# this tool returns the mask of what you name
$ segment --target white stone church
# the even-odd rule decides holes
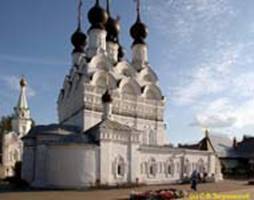
[[[158,83],[158,78],[148,61],[147,53],[148,49],[145,40],[147,36],[147,29],[140,16],[139,1],[137,1],[137,20],[131,28],[130,33],[133,40],[131,61],[126,60],[118,37],[120,29],[119,20],[112,17],[109,6],[104,10],[100,5],[98,0],[88,13],[88,18],[91,25],[87,36],[82,32],[80,17],[78,23],[78,27],[71,39],[74,49],[72,55],[73,61],[70,71],[66,76],[58,98],[58,110],[59,124],[55,124],[35,127],[23,138],[24,144],[22,178],[35,187],[46,188],[82,188],[101,185],[116,185],[136,183],[149,184],[157,184],[178,182],[187,177],[196,169],[201,173],[206,173],[219,181],[221,175],[218,160],[214,152],[182,149],[171,147],[168,142],[164,119],[165,100]],[[79,17],[81,10],[81,3],[79,9]]]

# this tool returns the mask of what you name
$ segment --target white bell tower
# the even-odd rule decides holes
[[[27,134],[31,128],[32,124],[29,107],[28,108],[28,103],[26,93],[27,82],[26,81],[23,77],[20,81],[20,93],[18,101],[16,107],[14,107],[14,116],[12,122],[12,130],[18,134],[20,138]]]

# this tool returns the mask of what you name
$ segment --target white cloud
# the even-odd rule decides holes
[[[232,2],[229,0],[188,0],[184,1],[172,0],[160,1],[160,3],[154,0],[150,0],[145,4],[147,5],[148,15],[153,17],[153,25],[163,34],[167,37],[173,34],[176,42],[186,43],[192,41],[192,39],[198,35],[202,35],[208,37],[209,35],[213,37],[220,37],[219,31],[224,29],[224,27],[229,25],[230,21],[226,20],[225,21],[225,17],[235,17],[235,11],[232,7]],[[216,24],[216,28],[215,30],[213,24]],[[203,24],[201,29],[200,24]]]
[[[236,122],[237,118],[234,113],[234,108],[230,103],[229,99],[223,98],[221,98],[203,105],[199,108],[199,112],[196,114],[196,118],[194,122],[191,125],[203,127],[216,128],[222,128],[229,127],[233,126]]]
[[[214,57],[197,67],[193,71],[190,79],[186,79],[188,81],[174,89],[172,100],[179,105],[191,106],[195,116],[195,120],[190,124],[195,126],[225,129],[230,127],[236,129],[240,129],[249,126],[254,126],[254,115],[252,111],[254,110],[254,72],[252,71],[252,67],[247,67],[253,64],[252,59],[244,59],[251,56],[250,54],[246,55],[246,46],[251,46],[254,44],[246,44],[242,43],[240,44],[231,46],[230,48],[222,49]]]
[[[197,111],[196,118],[194,122],[190,125],[196,126],[214,128],[227,128],[240,129],[249,126],[254,126],[254,97],[240,103],[233,102],[233,100],[231,99],[224,98],[220,98],[214,101],[202,105]]]
[[[13,91],[20,91],[20,77],[14,75],[11,75],[7,76],[2,76],[0,79],[1,80],[2,80],[9,89]],[[36,93],[34,89],[29,86],[31,85],[28,85],[27,89],[27,93],[28,97],[32,97],[36,95]],[[6,92],[8,91],[3,91]]]
[[[177,105],[191,105],[210,95],[215,95],[228,90],[232,83],[231,75],[232,69],[236,62],[243,47],[243,45],[236,44],[226,40],[225,33],[226,28],[231,27],[231,23],[234,22],[237,12],[230,0],[190,0],[184,1],[170,0],[162,1],[159,3],[152,0],[148,0],[146,3],[149,16],[152,17],[151,23],[165,39],[169,41],[170,50],[166,49],[167,53],[165,57],[170,62],[173,58],[172,54],[175,54],[181,49],[187,48],[195,52],[188,52],[193,56],[193,60],[196,60],[196,66],[190,66],[191,70],[190,74],[185,73],[184,77],[179,77],[178,81],[170,90],[171,94],[170,97]],[[186,59],[191,59],[188,54]],[[174,38],[173,44],[171,38]],[[185,65],[189,63],[186,61]]]
[[[241,104],[235,106],[236,109],[234,113],[238,120],[237,121],[235,125],[238,128],[242,128],[246,126],[254,125],[254,111],[253,113],[254,107],[254,98],[253,98],[246,101]]]
[[[233,88],[232,88],[235,95],[239,95],[243,97],[254,97],[254,72],[246,72],[241,74],[240,74],[235,77],[233,81]]]
[[[189,81],[182,80],[184,83],[172,89],[172,98],[176,104],[181,104],[186,105],[195,103],[201,99],[209,95],[218,93],[227,90],[231,85],[231,77],[230,79],[232,69],[231,69],[235,62],[239,52],[237,49],[228,48],[228,49],[221,50],[221,53],[215,55],[215,57],[211,59],[211,58],[197,67],[192,71],[189,79],[183,78]]]
[[[166,59],[163,75],[167,73],[176,75],[168,75],[168,77],[173,77],[174,81],[170,82],[171,87],[165,89],[170,91],[169,102],[180,109],[185,109],[188,116],[192,115],[194,120],[190,125],[216,129],[220,132],[222,130],[241,132],[249,128],[254,130],[254,74],[253,70],[254,62],[254,43],[252,39],[254,27],[254,23],[251,23],[249,18],[245,15],[249,2],[239,7],[239,1],[223,0],[191,0],[181,1],[175,0],[172,5],[172,0],[167,0],[158,2],[153,0],[146,1],[149,18],[151,17],[150,23],[157,31],[169,48],[165,49],[164,59]],[[168,68],[168,63],[173,67]],[[183,73],[179,73],[180,69]]]

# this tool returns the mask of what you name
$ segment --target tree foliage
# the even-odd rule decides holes
[[[12,120],[12,116],[3,116],[2,118],[1,116],[0,123],[0,135],[6,133],[6,132],[10,132],[12,129],[12,122],[11,124]]]

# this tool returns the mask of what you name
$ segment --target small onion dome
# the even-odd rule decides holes
[[[97,0],[95,6],[94,4],[94,8],[93,6],[88,13],[88,17],[89,21],[91,24],[92,25],[90,29],[96,28],[101,29],[105,29],[105,25],[108,19],[108,15],[106,11],[101,7],[100,8],[99,1]]]
[[[121,61],[123,59],[124,55],[124,51],[121,45],[119,43],[118,54],[118,61]]]
[[[86,45],[86,41],[87,37],[81,30],[79,27],[78,27],[76,31],[73,34],[71,38],[71,41],[74,47],[74,48],[73,52],[84,52],[84,49]]]
[[[103,94],[102,98],[102,102],[105,103],[111,103],[113,100],[110,93],[108,89],[107,89],[105,93]]]
[[[27,81],[23,78],[21,78],[20,83],[20,87],[26,87],[27,85]]]
[[[116,43],[118,42],[118,35],[120,31],[120,25],[118,17],[117,19],[113,19],[110,15],[109,10],[108,12],[109,16],[108,20],[106,24],[107,38],[106,37],[107,41],[108,41]]]
[[[133,45],[138,44],[145,44],[145,38],[146,38],[148,34],[148,30],[145,24],[141,22],[139,18],[138,18],[134,25],[131,27],[130,32],[131,35],[134,40]]]
[[[105,26],[106,26],[107,36],[106,40],[109,41],[116,43],[117,43],[118,37],[119,31],[120,33],[120,25],[119,21],[120,20],[114,19],[111,17],[109,17],[107,22]]]

